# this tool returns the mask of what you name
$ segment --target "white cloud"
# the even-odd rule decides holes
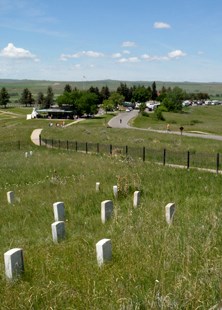
[[[36,61],[36,62],[40,60],[33,54],[29,51],[23,48],[19,48],[14,46],[13,43],[8,43],[8,45],[0,51],[0,55],[1,57],[17,59],[30,59]]]
[[[96,58],[103,57],[104,55],[103,53],[92,51],[83,51],[73,54],[61,54],[60,59],[64,61],[65,61],[69,59],[75,58],[86,57]]]
[[[124,49],[123,54],[130,54],[130,51],[126,50],[125,51]]]
[[[131,41],[125,41],[122,43],[122,47],[135,47],[136,46],[135,42]]]
[[[145,54],[144,53],[141,57],[141,59],[148,61],[167,61],[169,60],[178,58],[186,56],[186,53],[180,50],[175,50],[170,52],[166,55],[160,56]]]
[[[160,56],[152,55],[152,56],[148,54],[144,54],[140,57],[143,59],[147,61],[164,61],[169,60],[169,57],[167,56]]]
[[[127,58],[122,58],[118,60],[118,63],[136,63],[140,62],[140,59],[137,57],[131,57]]]
[[[153,24],[153,28],[158,29],[168,29],[172,27],[167,23],[161,22],[160,22],[156,22]]]
[[[177,58],[186,56],[186,53],[182,52],[184,51],[178,50],[174,50],[176,51],[172,51],[168,53],[168,57],[172,59],[173,58]]]
[[[114,53],[113,55],[112,53],[112,58],[120,58],[122,56],[121,53]]]

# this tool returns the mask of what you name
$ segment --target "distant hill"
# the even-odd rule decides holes
[[[92,86],[100,89],[104,86],[108,86],[111,91],[115,91],[120,84],[121,83],[125,83],[129,87],[136,85],[143,85],[147,87],[152,85],[153,81],[129,81],[109,80],[105,80],[89,81],[85,80],[81,81],[59,81],[37,80],[27,80],[5,79],[0,79],[0,87],[6,87],[9,93],[20,94],[25,87],[29,88],[34,95],[41,91],[44,93],[46,92],[48,86],[52,87],[55,94],[58,95],[62,93],[66,84],[70,84],[73,89],[75,87],[81,90],[87,90]],[[217,96],[222,97],[222,83],[211,83],[177,82],[173,82],[155,81],[159,91],[163,86],[167,88],[169,87],[173,88],[173,87],[177,86],[183,89],[188,92],[195,92],[193,93],[201,92],[205,92],[212,96]]]

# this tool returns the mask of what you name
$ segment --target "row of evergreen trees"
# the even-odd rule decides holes
[[[158,92],[157,90],[155,81],[151,86],[146,87],[143,85],[128,87],[126,83],[120,83],[119,87],[115,91],[111,92],[108,86],[103,86],[100,91],[97,87],[92,86],[86,91],[81,91],[76,88],[72,89],[70,84],[66,84],[62,94],[55,99],[54,93],[51,86],[48,87],[45,95],[40,91],[34,99],[32,92],[27,88],[24,89],[19,100],[20,105],[31,106],[36,105],[42,108],[49,108],[56,102],[61,107],[67,106],[79,115],[84,113],[89,114],[94,114],[97,110],[99,105],[103,105],[103,107],[106,111],[113,110],[125,101],[130,102],[137,102],[144,103],[150,100],[157,100],[161,102],[167,111],[180,111],[182,108],[182,101],[186,99],[197,100],[208,99],[209,95],[206,93],[197,93],[193,94],[185,92],[184,90],[178,87],[170,88],[166,88],[163,86]],[[0,94],[0,105],[6,107],[10,100],[10,96],[5,87],[2,87]]]

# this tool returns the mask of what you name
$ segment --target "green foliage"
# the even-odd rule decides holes
[[[30,90],[27,88],[25,88],[22,93],[21,96],[20,100],[19,100],[21,104],[27,107],[28,105],[31,106],[33,105],[35,101]]]
[[[159,107],[157,107],[154,111],[155,117],[158,119],[156,120],[164,121],[165,119],[162,112],[164,110]]]
[[[141,115],[145,117],[149,117],[149,113],[145,111],[143,111],[142,110]]]
[[[139,107],[140,113],[143,113],[144,112],[146,108],[146,104],[144,103],[145,102],[141,103]]]
[[[155,80],[152,84],[152,89],[151,98],[152,100],[156,100],[158,96],[157,89],[156,90],[156,85]]]
[[[115,92],[111,93],[111,94],[109,98],[109,100],[113,102],[114,108],[117,108],[120,104],[121,106],[124,100],[124,96],[118,93],[118,92]]]
[[[163,104],[169,112],[178,112],[182,111],[182,102],[186,97],[185,92],[181,89],[179,87],[175,87],[170,91],[168,91],[164,99],[163,100]]]
[[[105,100],[104,100],[102,105],[103,109],[107,112],[109,111],[113,111],[115,108],[114,102],[112,100],[108,99],[107,99]]]
[[[138,102],[143,103],[151,99],[151,94],[148,88],[145,88],[145,86],[138,86],[133,88],[132,97],[135,102]]]
[[[5,87],[2,87],[0,93],[0,106],[4,106],[6,108],[7,105],[10,101],[10,96]]]
[[[54,103],[54,94],[53,90],[51,86],[48,86],[47,91],[47,93],[44,100],[44,104],[46,109],[51,107]]]

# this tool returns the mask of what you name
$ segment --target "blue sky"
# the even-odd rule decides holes
[[[135,81],[179,81],[202,82],[222,82],[222,0],[216,0],[157,0],[153,1],[147,0],[59,0],[0,0],[0,78],[31,79],[66,81],[74,81],[111,79]]]

